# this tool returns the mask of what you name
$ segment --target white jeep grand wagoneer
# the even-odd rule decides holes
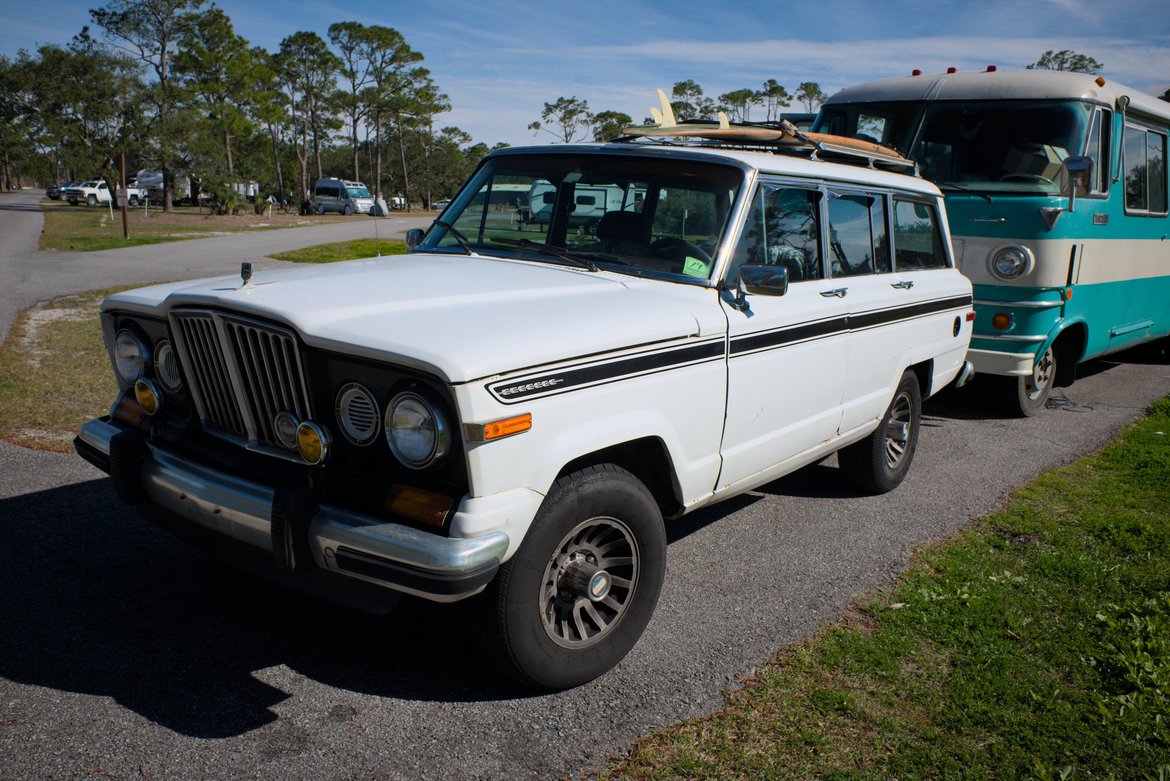
[[[922,399],[970,373],[965,358],[972,327],[971,284],[954,269],[940,191],[885,160],[834,152],[820,144],[780,146],[643,139],[614,144],[508,149],[489,155],[425,236],[415,232],[407,255],[163,285],[112,295],[101,308],[105,338],[121,390],[108,416],[84,425],[76,442],[79,453],[111,475],[120,497],[172,529],[226,550],[289,582],[369,607],[404,592],[443,602],[472,598],[488,654],[509,674],[536,688],[569,688],[602,674],[622,659],[650,621],[663,581],[667,548],[663,522],[751,489],[837,452],[844,476],[875,493],[900,484],[915,455]]]

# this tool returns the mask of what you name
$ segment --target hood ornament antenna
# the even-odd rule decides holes
[[[243,262],[241,265],[240,274],[243,283],[240,288],[248,287],[250,285],[253,274],[253,267],[251,262]]]

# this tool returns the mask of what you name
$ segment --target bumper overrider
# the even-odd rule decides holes
[[[194,541],[209,537],[219,549],[227,540],[251,554],[246,558],[284,576],[279,579],[346,602],[370,603],[370,585],[390,594],[404,592],[442,603],[458,600],[481,591],[493,578],[509,545],[509,537],[500,530],[472,538],[449,538],[315,502],[304,495],[246,480],[151,445],[140,432],[105,417],[85,423],[73,443],[80,456],[111,476],[120,498],[177,532],[194,530]]]

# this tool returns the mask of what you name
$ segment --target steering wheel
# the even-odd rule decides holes
[[[709,265],[713,262],[710,255],[700,247],[692,243],[676,237],[664,237],[653,242],[647,250],[653,256],[674,262],[683,262],[687,256],[694,257]]]
[[[1001,182],[1010,182],[1033,183],[1051,185],[1056,184],[1053,180],[1040,175],[1021,173],[1011,173],[1003,176],[998,180]]]

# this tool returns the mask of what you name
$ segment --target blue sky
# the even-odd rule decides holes
[[[1101,60],[1105,77],[1145,91],[1170,85],[1170,4],[1165,0],[902,0],[737,1],[605,0],[565,3],[512,0],[447,0],[405,3],[400,0],[351,0],[342,4],[317,0],[218,0],[242,36],[273,51],[285,36],[304,29],[324,35],[330,23],[346,20],[396,27],[425,58],[425,64],[454,107],[440,123],[459,126],[479,141],[520,144],[552,139],[533,135],[527,124],[539,118],[544,102],[568,95],[587,100],[592,111],[620,110],[640,121],[656,103],[654,90],[688,78],[698,82],[711,97],[742,87],[758,88],[771,77],[793,92],[800,82],[816,81],[828,95],[849,84],[922,70],[1021,68],[1049,49],[1070,48]],[[88,9],[102,5],[102,0],[0,0],[0,55],[46,43],[65,43],[89,21]]]

